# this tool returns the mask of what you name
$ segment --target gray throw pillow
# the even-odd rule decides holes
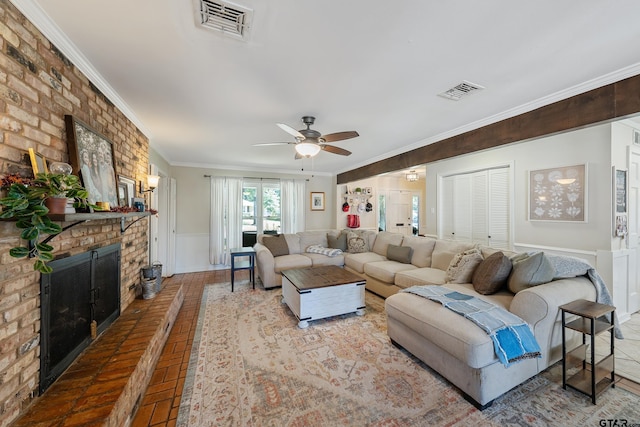
[[[543,252],[538,252],[530,255],[522,254],[518,255],[511,259],[513,266],[508,282],[508,288],[514,294],[529,287],[539,285],[551,281],[555,275],[555,269],[551,261],[545,256]]]
[[[455,284],[471,283],[473,274],[478,265],[482,262],[483,259],[479,249],[474,248],[456,254],[451,261],[446,271],[445,279],[445,283],[457,283]]]
[[[328,245],[330,248],[339,249],[346,253],[347,249],[347,234],[343,232],[342,232],[337,236],[327,235]]]
[[[387,246],[387,250],[386,259],[396,261],[401,263],[410,264],[413,251],[412,247],[405,246],[401,246],[390,244]]]
[[[289,255],[289,250],[284,234],[279,234],[281,235],[265,236],[263,239],[263,243],[270,251],[274,257],[285,255]]]
[[[486,258],[478,265],[472,277],[472,283],[476,292],[485,295],[491,295],[506,287],[509,276],[512,270],[512,263],[510,259],[501,252],[496,252]]]

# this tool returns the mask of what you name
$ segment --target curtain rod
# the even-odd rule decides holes
[[[226,176],[221,176],[219,177],[226,178],[240,178],[245,179],[264,180],[276,180],[280,181],[282,179],[280,178],[273,178],[253,177],[246,177]],[[203,177],[208,178],[212,177],[212,175],[204,174]],[[308,177],[305,181],[309,181]]]

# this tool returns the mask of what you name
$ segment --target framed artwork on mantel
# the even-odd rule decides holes
[[[587,222],[587,164],[582,164],[529,171],[529,197],[528,220],[533,221],[554,221],[577,222]]]
[[[70,115],[65,115],[70,162],[74,171],[80,175],[83,185],[89,191],[89,202],[93,204],[100,202],[107,202],[112,206],[119,206],[117,181],[114,167],[115,163],[113,143],[105,137],[101,135],[79,120]]]

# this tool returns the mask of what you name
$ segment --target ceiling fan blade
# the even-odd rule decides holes
[[[284,145],[295,144],[295,142],[269,142],[267,143],[257,143],[252,145],[255,146],[267,146],[280,145]]]
[[[324,144],[321,146],[322,150],[332,153],[347,156],[352,154],[351,152],[342,148],[330,145],[324,145]]]
[[[298,131],[291,127],[285,124],[281,123],[277,123],[277,126],[281,128],[281,129],[299,139],[305,139],[304,135],[303,135]]]
[[[345,132],[340,132],[328,134],[321,137],[324,141],[328,143],[338,141],[344,140],[352,138],[357,137],[359,136],[358,132],[354,131],[343,131]]]

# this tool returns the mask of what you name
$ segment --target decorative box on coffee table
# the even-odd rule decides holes
[[[310,321],[353,312],[363,316],[365,307],[365,290],[366,280],[337,266],[326,266],[313,268],[294,269],[282,271],[282,302],[287,304],[299,321],[298,328],[307,328]]]

